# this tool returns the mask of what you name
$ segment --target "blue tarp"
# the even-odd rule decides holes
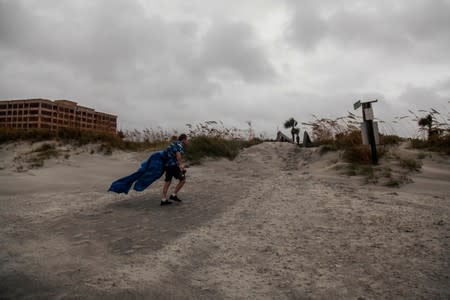
[[[159,151],[154,153],[145,161],[140,166],[139,170],[127,176],[114,181],[108,191],[119,193],[123,193],[127,194],[131,188],[134,182],[133,189],[137,191],[142,191],[148,187],[154,182],[160,178],[164,173],[165,168],[165,164],[167,160],[167,151]]]

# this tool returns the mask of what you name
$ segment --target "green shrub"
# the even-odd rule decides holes
[[[44,143],[40,147],[30,152],[36,154],[36,158],[44,160],[47,159],[54,157],[58,157],[60,153],[59,152],[54,144]]]
[[[238,154],[241,149],[255,145],[261,143],[262,141],[258,139],[253,139],[249,141],[242,140],[238,139],[229,140],[218,137],[200,136],[196,136],[190,139],[189,144],[186,149],[186,159],[192,163],[196,164],[200,163],[201,159],[205,157],[209,157],[218,158],[222,157],[227,158],[231,160],[235,158]]]
[[[31,152],[45,152],[51,150],[55,150],[56,148],[54,144],[45,143],[43,144]]]
[[[449,155],[450,155],[450,133],[448,133],[444,135],[436,135],[431,138],[427,140],[419,139],[412,139],[411,141],[411,145],[413,148],[420,149],[425,149],[430,151],[439,152]]]
[[[39,168],[43,166],[44,165],[44,161],[51,158],[55,158],[59,157],[60,153],[57,148],[55,144],[45,143],[35,149],[29,152],[25,157],[25,162],[28,163],[28,167],[32,169],[35,168]]]
[[[427,155],[423,152],[420,152],[417,156],[418,159],[425,159]]]
[[[402,182],[395,178],[389,178],[389,180],[383,184],[387,187],[390,187],[395,188],[393,187],[399,188],[402,183]]]
[[[400,158],[399,161],[400,166],[411,171],[418,171],[421,169],[422,165],[422,163],[421,162],[414,159],[408,158]]]
[[[344,160],[351,163],[365,164],[369,164],[371,161],[371,151],[369,146],[365,145],[354,145],[354,146],[346,148],[344,151],[343,156]]]
[[[380,144],[385,145],[397,145],[403,141],[404,141],[404,139],[396,135],[386,135],[380,134]]]
[[[320,142],[321,146],[319,151],[320,155],[322,155],[329,151],[343,150],[343,157],[346,162],[360,164],[369,164],[372,162],[371,157],[371,149],[369,145],[362,145],[362,139],[360,130],[353,130],[339,133],[335,135],[334,139],[330,140],[325,140]],[[377,155],[379,159],[384,155],[385,151],[383,147],[377,147]],[[389,139],[393,140],[396,139],[392,137]]]
[[[372,165],[368,165],[356,163],[350,163],[345,166],[344,167],[344,174],[348,176],[362,176],[364,179],[365,183],[377,183],[376,170]]]
[[[107,145],[113,149],[118,149],[132,151],[154,150],[166,147],[168,145],[168,141],[149,142],[148,140],[140,142],[138,141],[128,141],[124,140],[118,135],[112,133],[91,131],[69,128],[62,128],[56,131],[51,131],[47,129],[20,130],[12,129],[0,129],[0,143],[19,141],[24,140],[34,142],[50,140],[58,140],[67,143],[71,143],[78,146],[82,146],[91,143],[101,143]]]
[[[44,160],[42,159],[35,159],[28,161],[29,163],[29,168],[34,169],[39,168],[44,166]]]
[[[105,155],[112,155],[113,151],[112,146],[109,144],[101,144],[98,149],[98,152],[103,153]]]
[[[335,145],[331,144],[325,144],[321,146],[320,145],[319,151],[319,155],[321,156],[331,151],[336,151],[338,150]]]
[[[34,142],[36,141],[49,140],[56,138],[56,132],[48,130],[38,129],[31,130],[17,129],[12,129],[2,128],[0,131],[0,143],[11,142],[23,140],[26,140]]]
[[[357,130],[353,130],[355,131],[352,131],[336,134],[334,142],[334,145],[339,149],[346,149],[361,145],[362,143],[361,131]]]

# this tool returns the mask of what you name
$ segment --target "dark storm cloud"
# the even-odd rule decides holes
[[[245,81],[254,82],[265,80],[274,76],[274,71],[268,62],[263,50],[250,26],[244,23],[214,23],[208,28],[202,28],[204,34],[200,35],[198,23],[186,21],[167,21],[156,15],[146,15],[136,1],[101,1],[52,6],[52,1],[35,2],[19,1],[0,1],[0,18],[0,55],[20,61],[30,64],[42,63],[64,69],[76,78],[90,78],[92,85],[115,81],[118,94],[125,85],[129,90],[127,94],[169,100],[174,100],[192,97],[208,97],[220,91],[220,85],[212,80],[222,79],[224,71]],[[94,87],[85,87],[88,91]]]
[[[357,2],[353,1],[333,2],[327,1],[314,5],[309,1],[295,2],[293,17],[287,32],[287,37],[296,45],[300,45],[302,49],[314,49],[323,41],[332,41],[347,50],[357,50],[361,49],[382,50],[385,54],[406,56],[415,55],[421,55],[425,58],[437,61],[448,58],[446,51],[450,45],[450,36],[447,31],[450,26],[450,1],[446,0],[427,1],[423,0],[414,1],[378,2]]]
[[[438,102],[449,95],[448,74],[450,16],[448,0],[375,1],[331,0],[237,1],[194,1],[172,0],[167,1],[109,0],[64,1],[44,0],[0,0],[0,99],[40,97],[54,99],[71,99],[81,104],[119,115],[119,123],[140,128],[160,125],[172,128],[211,119],[224,121],[228,125],[246,126],[244,121],[252,121],[255,128],[272,131],[288,117],[293,116],[304,122],[311,119],[311,114],[322,116],[345,115],[355,101],[361,98],[381,97],[376,112],[387,114],[395,108],[405,109],[410,98],[419,103],[423,97]],[[420,86],[426,88],[406,88]]]
[[[41,16],[38,9],[34,9],[24,2],[3,2],[1,11],[9,17],[3,20],[3,30],[1,40],[12,51],[19,52],[23,58],[32,61],[42,61],[64,64],[73,69],[81,72],[85,76],[91,76],[96,80],[110,80],[132,70],[136,70],[136,63],[156,60],[167,48],[167,36],[170,30],[162,20],[157,18],[146,19],[142,11],[131,1],[127,1],[126,5],[121,5],[119,1],[97,1],[83,7],[77,7],[54,9],[52,15]]]

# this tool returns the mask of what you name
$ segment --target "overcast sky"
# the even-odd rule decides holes
[[[256,130],[272,137],[287,118],[294,117],[300,122],[313,120],[312,114],[323,117],[339,117],[347,114],[357,100],[380,99],[374,107],[376,116],[386,121],[414,110],[435,108],[447,117],[450,109],[450,0],[340,0],[309,1],[305,0],[177,0],[71,0],[0,0],[0,99],[42,98],[74,100],[80,104],[119,116],[119,126],[123,128],[157,128],[185,130],[185,123],[194,124],[209,120],[223,121],[226,126],[246,127],[246,121],[251,121]]]

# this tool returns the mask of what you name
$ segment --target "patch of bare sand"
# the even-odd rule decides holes
[[[265,143],[244,150],[233,163],[227,160],[212,161],[189,169],[188,184],[181,194],[185,200],[182,204],[164,208],[158,207],[162,181],[158,182],[143,193],[119,197],[104,193],[111,181],[137,169],[139,159],[130,154],[116,153],[111,157],[85,155],[75,162],[80,167],[66,166],[78,185],[71,185],[57,165],[33,171],[37,176],[27,177],[21,173],[0,173],[3,178],[12,177],[8,183],[0,182],[0,189],[9,191],[0,195],[2,284],[0,290],[7,298],[43,297],[48,298],[118,298],[237,299],[246,298],[269,299],[328,298],[445,298],[450,296],[448,285],[449,275],[450,208],[448,166],[440,161],[438,166],[425,161],[423,174],[413,175],[414,183],[398,189],[361,185],[352,178],[339,175],[331,167],[337,162],[332,153],[321,158],[317,149],[303,149],[290,144]],[[436,191],[421,185],[421,177],[438,177],[446,183]],[[49,186],[41,187],[32,180],[42,174],[53,177]],[[27,182],[33,187],[22,191],[21,186]]]

